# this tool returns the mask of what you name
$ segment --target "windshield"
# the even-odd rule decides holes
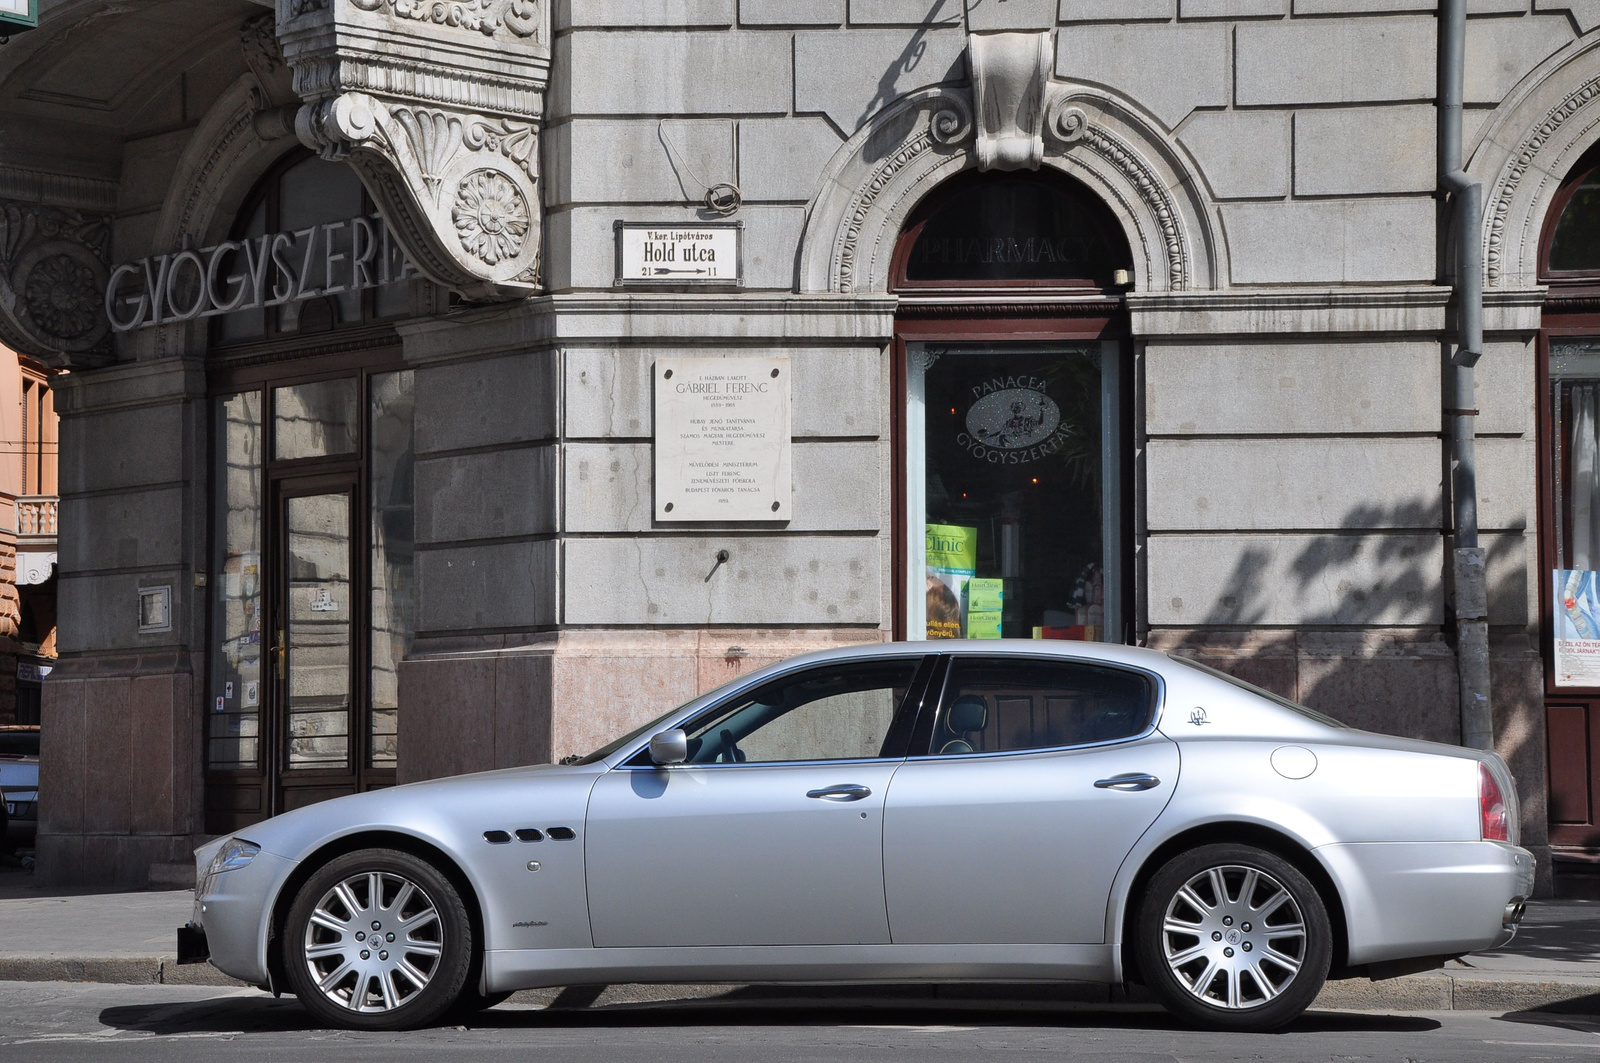
[[[1225,672],[1176,653],[1169,653],[1168,656],[1175,661],[1224,681],[1238,688],[1245,690],[1305,717],[1326,725],[1343,729],[1347,726],[1337,720],[1310,709],[1270,691],[1245,681]]]

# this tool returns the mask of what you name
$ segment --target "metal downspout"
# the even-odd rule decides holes
[[[1451,426],[1452,507],[1455,544],[1452,567],[1459,678],[1459,705],[1462,746],[1492,750],[1494,743],[1490,685],[1485,558],[1478,541],[1475,435],[1476,402],[1474,368],[1483,351],[1483,267],[1480,235],[1482,219],[1481,186],[1462,169],[1463,82],[1467,0],[1441,0],[1438,14],[1437,167],[1440,190],[1448,195],[1455,242],[1454,297],[1458,332],[1449,372],[1451,387],[1446,412]]]

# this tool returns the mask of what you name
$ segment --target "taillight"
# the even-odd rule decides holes
[[[1480,811],[1481,837],[1485,840],[1509,841],[1509,828],[1506,802],[1499,785],[1487,764],[1480,763]]]

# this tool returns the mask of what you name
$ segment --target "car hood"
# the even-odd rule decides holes
[[[497,815],[521,808],[525,817],[544,807],[569,818],[574,796],[586,796],[595,779],[606,770],[604,765],[545,765],[501,769],[417,782],[327,800],[287,812],[234,832],[233,836],[253,842],[267,852],[296,861],[320,845],[343,836],[369,830],[389,830],[436,842],[447,842],[484,821],[497,825]]]

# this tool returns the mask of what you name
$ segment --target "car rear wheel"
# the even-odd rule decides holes
[[[1167,1009],[1188,1022],[1216,1029],[1256,1031],[1275,1029],[1295,1019],[1310,1005],[1326,980],[1333,950],[1327,909],[1315,887],[1294,865],[1272,853],[1249,846],[1216,843],[1174,857],[1151,878],[1138,912],[1136,951],[1143,980]]]
[[[336,857],[307,880],[293,901],[283,933],[284,966],[290,986],[307,1011],[328,1024],[360,1030],[397,1030],[423,1026],[444,1016],[462,995],[475,947],[470,919],[458,891],[438,869],[414,855],[391,849],[366,849]]]

